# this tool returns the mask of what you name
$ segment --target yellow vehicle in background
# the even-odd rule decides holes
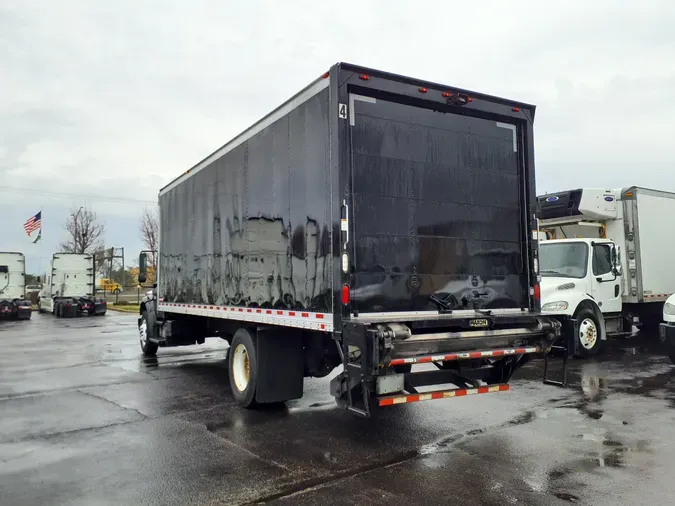
[[[102,278],[99,282],[99,289],[107,293],[117,294],[121,293],[122,289],[122,285],[108,278]]]

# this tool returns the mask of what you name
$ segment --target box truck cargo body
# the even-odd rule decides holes
[[[240,403],[284,401],[302,396],[302,376],[324,376],[341,364],[345,370],[330,383],[333,395],[353,412],[368,415],[371,403],[382,405],[420,400],[416,387],[452,383],[459,389],[506,389],[509,377],[531,354],[548,350],[559,331],[557,321],[539,314],[537,275],[537,242],[531,235],[535,206],[532,128],[533,106],[340,63],[293,98],[159,191],[160,243],[157,292],[142,304],[139,328],[142,350],[151,355],[159,347],[203,342],[205,336],[220,335],[231,343],[230,372],[233,393]],[[438,371],[410,372],[411,363],[437,363]],[[453,390],[435,392],[433,399],[455,395]],[[147,256],[141,255],[141,272]]]

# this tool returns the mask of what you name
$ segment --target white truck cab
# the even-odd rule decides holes
[[[40,312],[48,312],[53,314],[57,317],[73,317],[85,314],[100,316],[106,314],[107,304],[105,299],[95,296],[94,270],[94,257],[90,254],[64,253],[55,253],[52,258],[50,265],[50,269],[38,298],[38,308]]]
[[[606,319],[613,319],[612,330],[616,330],[619,322],[614,320],[621,319],[622,301],[621,279],[622,273],[617,245],[606,239],[596,239],[581,238],[575,239],[549,240],[542,242],[539,247],[541,301],[543,314],[560,315],[577,318],[580,354],[591,354],[597,350],[601,340],[607,335]]]
[[[22,253],[16,252],[0,252],[0,318],[26,320],[31,318],[32,310],[30,302],[25,298],[25,257]]]
[[[661,320],[664,302],[675,290],[675,271],[669,254],[675,249],[675,235],[663,230],[664,221],[675,215],[675,193],[631,187],[615,189],[576,189],[538,197],[538,228],[541,300],[543,313],[560,316],[576,355],[591,355],[597,353],[601,341],[611,337],[632,335],[635,326],[655,333]]]
[[[671,295],[665,302],[663,312],[663,323],[660,324],[659,332],[661,341],[666,344],[667,350],[671,360],[675,365],[675,295]]]

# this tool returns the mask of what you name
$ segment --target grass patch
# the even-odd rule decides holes
[[[121,312],[134,313],[139,313],[139,304],[114,304],[108,306],[108,309]]]

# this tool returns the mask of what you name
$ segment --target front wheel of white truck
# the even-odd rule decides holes
[[[155,356],[157,352],[158,348],[158,344],[154,342],[149,340],[149,336],[148,317],[147,311],[143,311],[141,315],[141,320],[139,326],[139,337],[141,349],[144,356],[149,357]]]
[[[232,393],[237,403],[244,407],[252,407],[255,403],[255,397],[258,378],[258,368],[255,345],[251,335],[248,330],[241,328],[234,334],[228,354],[229,364],[229,376]]]
[[[591,309],[583,308],[576,313],[575,317],[577,324],[577,333],[575,337],[577,344],[578,354],[583,357],[587,357],[596,355],[600,349],[601,341],[601,329],[600,324],[596,315]]]

